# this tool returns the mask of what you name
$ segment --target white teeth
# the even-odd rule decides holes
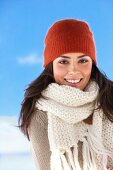
[[[77,80],[66,80],[67,82],[72,83],[76,83],[80,82],[81,79]]]

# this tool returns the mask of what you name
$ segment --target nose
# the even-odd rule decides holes
[[[79,70],[78,65],[74,62],[73,61],[70,65],[69,70],[69,72],[73,73],[78,72],[79,72]]]

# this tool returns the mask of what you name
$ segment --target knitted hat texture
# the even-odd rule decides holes
[[[94,40],[93,35],[88,24],[88,23],[85,22],[80,20],[70,19],[63,19],[65,20],[60,20],[54,23],[49,29],[46,35],[44,43],[45,43],[44,54],[44,62],[43,66],[45,67],[52,61],[58,57],[66,53],[80,52],[85,54],[91,57],[91,58],[96,64],[96,52]]]

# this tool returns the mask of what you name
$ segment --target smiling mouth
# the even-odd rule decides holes
[[[79,83],[82,79],[83,78],[75,80],[73,79],[63,79],[67,82],[70,83],[75,84]]]

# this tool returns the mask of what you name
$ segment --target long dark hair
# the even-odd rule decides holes
[[[41,97],[41,93],[50,83],[55,82],[55,80],[53,74],[53,66],[52,61],[51,63],[47,65],[47,66],[44,70],[40,75],[39,77],[29,84],[27,89],[25,91],[24,100],[23,100],[19,118],[18,123],[19,127],[24,134],[27,135],[27,136],[29,140],[28,132],[27,130],[30,124],[32,117],[35,113],[35,104],[37,100]],[[101,108],[109,120],[113,122],[113,81],[109,80],[106,75],[101,72],[95,64],[93,64],[92,68],[91,79],[95,81],[99,86],[99,92],[97,100],[97,102],[99,105],[99,109]]]

